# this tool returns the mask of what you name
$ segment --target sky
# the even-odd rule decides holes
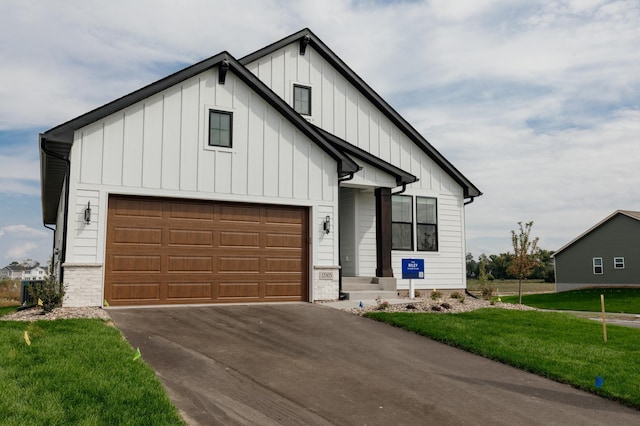
[[[194,63],[226,50],[238,59],[307,26],[484,193],[466,208],[467,251],[474,255],[512,252],[510,230],[518,230],[518,222],[534,221],[532,235],[540,237],[539,247],[555,251],[616,210],[640,210],[640,165],[640,0],[563,0],[435,0],[431,1],[373,0],[249,0],[245,1],[193,0],[1,0],[0,5],[0,265],[29,258],[45,263],[51,254],[53,232],[43,226],[40,195],[38,134]]]

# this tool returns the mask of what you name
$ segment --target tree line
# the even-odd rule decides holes
[[[487,280],[502,279],[518,279],[517,275],[509,272],[511,264],[514,260],[514,253],[504,253],[487,255],[483,253],[475,259],[471,252],[466,254],[466,270],[467,278],[478,278],[480,274],[480,270],[481,264],[483,264],[487,275]],[[552,257],[553,251],[542,249],[538,249],[534,252],[534,256],[537,262],[528,278],[543,280],[546,282],[555,282],[554,261]]]

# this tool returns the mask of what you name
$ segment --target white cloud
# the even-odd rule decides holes
[[[12,225],[4,226],[0,228],[0,237],[2,237],[6,234],[11,234],[18,235],[23,238],[34,237],[36,238],[47,237],[49,234],[43,230],[35,229],[23,224],[18,224],[16,225]]]
[[[520,221],[533,220],[543,248],[556,249],[616,209],[640,209],[634,195],[640,176],[637,166],[640,113],[640,55],[640,2],[617,0],[448,1],[287,1],[283,0],[230,2],[197,0],[179,2],[71,0],[63,2],[11,0],[0,2],[0,63],[0,80],[12,82],[0,87],[0,130],[57,125],[201,59],[227,49],[238,58],[307,26],[416,127],[434,146],[486,194],[467,207],[468,249],[477,254],[509,250],[509,232]],[[18,153],[0,150],[0,193],[39,195],[36,133]]]
[[[30,242],[26,242],[18,244],[13,246],[7,251],[5,255],[5,259],[12,259],[10,260],[21,259],[19,260],[25,259],[29,257],[29,253],[34,249],[38,247],[38,245],[34,243]]]

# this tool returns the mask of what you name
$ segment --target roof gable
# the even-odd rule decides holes
[[[566,244],[556,251],[554,253],[552,256],[555,257],[563,251],[576,243],[582,239],[596,230],[600,228],[610,221],[615,217],[619,215],[623,215],[640,222],[640,211],[617,210],[575,238]]]
[[[215,66],[221,67],[221,74],[230,71],[267,102],[306,136],[308,137],[337,162],[338,176],[344,176],[358,171],[359,167],[351,158],[333,145],[312,125],[302,117],[237,60],[226,51],[184,69],[142,88],[40,134],[41,183],[43,218],[44,224],[55,224],[60,197],[67,169],[66,162],[73,142],[74,135],[77,130],[163,91]]]
[[[312,46],[321,56],[325,60],[351,84],[355,87],[416,145],[464,189],[464,197],[474,197],[482,195],[479,189],[464,176],[394,109],[367,84],[309,29],[306,28],[240,59],[241,64],[247,65],[291,44],[298,43],[300,54],[304,54],[308,46]]]

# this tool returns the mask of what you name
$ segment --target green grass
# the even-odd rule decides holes
[[[16,312],[17,308],[17,306],[1,306],[0,309],[0,317],[4,315],[5,315]]]
[[[640,314],[640,288],[590,288],[588,289],[575,290],[557,293],[524,295],[522,297],[522,303],[526,305],[542,309],[565,310],[597,312],[601,312],[601,300],[600,295],[604,294],[606,312],[611,313],[623,313]],[[501,301],[508,303],[518,303],[518,296],[502,296]]]
[[[50,425],[138,425],[172,425],[184,423],[155,374],[141,359],[134,361],[134,351],[124,339],[118,330],[103,320],[73,319],[67,320],[26,322],[0,321],[0,417],[3,425],[45,424]],[[32,345],[27,345],[24,336],[26,330]]]
[[[601,323],[586,319],[578,318],[566,313],[504,310],[488,308],[459,314],[403,313],[370,312],[366,316],[466,350],[584,390],[617,400],[640,409],[640,372],[634,365],[640,358],[640,329],[617,326],[607,326],[608,342],[603,341]],[[602,388],[595,388],[596,374],[605,379]]]

